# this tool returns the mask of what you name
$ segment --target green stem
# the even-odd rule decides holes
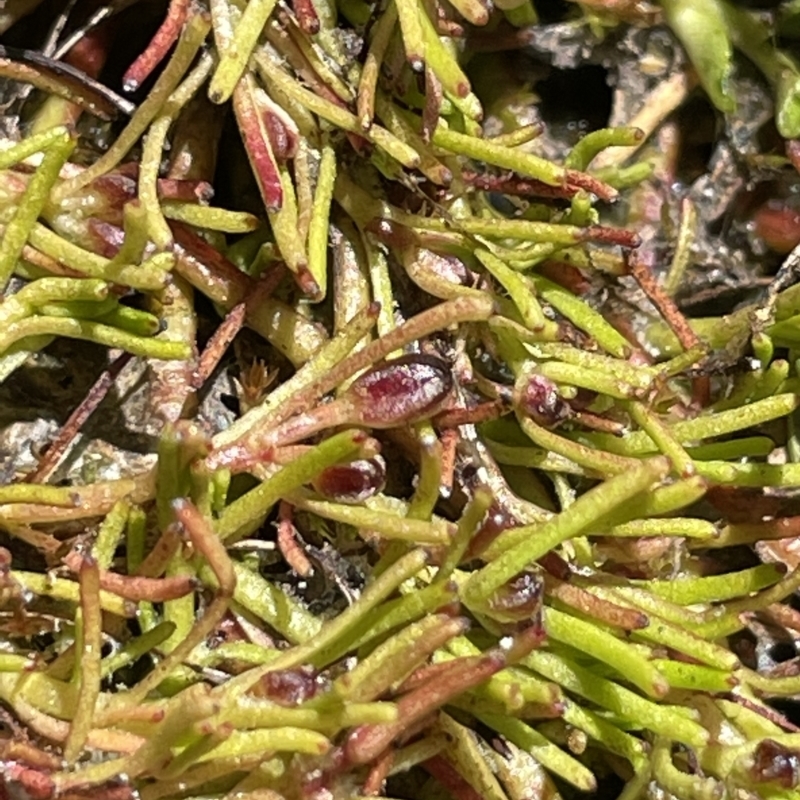
[[[485,567],[472,574],[463,588],[464,601],[470,606],[485,607],[496,590],[536,560],[567,539],[580,535],[591,528],[596,519],[611,512],[640,493],[648,490],[666,475],[670,463],[664,458],[656,458],[638,465],[627,473],[612,478],[578,498],[574,504],[550,520],[536,527],[535,536],[521,535],[517,531],[512,539],[506,538],[507,544],[499,555]]]
[[[666,679],[650,661],[637,653],[635,649],[599,627],[577,617],[563,613],[551,607],[543,608],[544,627],[549,637],[573,647],[614,668],[626,679],[653,698],[662,698],[668,691],[669,685]]]
[[[5,289],[32,229],[47,202],[51,190],[57,180],[61,169],[75,147],[76,141],[68,132],[62,131],[45,152],[41,164],[28,182],[25,192],[18,202],[13,216],[6,226],[0,245],[0,290]]]
[[[299,457],[225,508],[215,526],[217,535],[223,540],[233,542],[247,536],[260,527],[273,505],[293,490],[310,481],[329,465],[356,460],[361,452],[364,436],[361,432],[350,430],[332,436]]]

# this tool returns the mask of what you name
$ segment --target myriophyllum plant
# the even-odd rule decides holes
[[[25,0],[0,9],[0,74],[11,99],[0,152],[0,379],[4,398],[0,546],[0,799],[328,800],[365,797],[544,800],[584,797],[790,800],[800,792],[800,733],[785,700],[800,693],[795,656],[776,662],[799,637],[796,489],[800,484],[800,297],[790,236],[763,236],[771,217],[749,207],[797,195],[798,118],[797,3],[786,0],[752,12],[726,0],[572,3],[557,24],[541,27],[533,0],[276,0],[79,4]],[[619,68],[613,114],[630,120],[579,137],[552,97],[527,59],[552,57],[559,82],[591,52],[591,70]],[[598,105],[579,85],[561,93],[581,119]],[[685,196],[682,181],[695,180],[696,145],[715,165]],[[736,308],[724,317],[686,318],[698,297],[706,308]],[[699,107],[719,116],[685,134]],[[774,267],[778,275],[761,298],[757,282]],[[681,108],[694,88],[711,102]],[[780,264],[763,249],[790,253]]]

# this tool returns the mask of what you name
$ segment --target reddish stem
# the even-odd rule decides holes
[[[436,28],[438,35],[453,39],[463,38],[466,33],[465,27],[455,20],[443,16],[440,6],[437,10],[440,12],[435,23]],[[458,95],[464,97],[468,93],[468,89],[465,93],[462,87]],[[463,87],[463,83],[460,85]]]
[[[458,430],[454,429],[447,429],[440,432],[441,454],[441,476],[440,483],[442,496],[447,496],[452,493],[457,449],[460,437]]]
[[[344,746],[346,759],[352,764],[365,764],[374,760],[390,745],[393,740],[454,697],[486,680],[507,664],[506,654],[496,650],[475,658],[462,658],[448,664],[447,680],[430,680],[404,695],[397,701],[399,717],[398,723],[363,725],[355,729],[349,736]]]
[[[573,417],[573,421],[589,429],[605,432],[618,436],[622,436],[626,430],[626,426],[620,422],[586,411],[577,411]]]
[[[641,238],[634,232],[626,229],[595,225],[585,229],[584,235],[587,240],[608,244],[617,245],[626,248],[637,248],[641,243]]]
[[[295,155],[297,148],[297,139],[290,131],[279,116],[269,109],[264,109],[261,113],[261,119],[270,142],[271,147],[276,160],[283,162]]]
[[[233,93],[233,108],[249,161],[255,175],[263,200],[268,211],[278,211],[283,206],[283,190],[269,131],[262,126],[269,123],[261,115],[250,86],[244,81],[240,81]]]
[[[439,120],[441,107],[443,98],[443,89],[441,83],[431,69],[426,66],[424,75],[425,85],[425,103],[422,114],[421,134],[423,140],[426,144],[430,142]]]
[[[201,388],[210,377],[227,349],[244,325],[246,313],[246,303],[241,302],[232,308],[212,335],[201,355],[191,383],[195,389]]]
[[[414,670],[400,685],[399,691],[409,693],[434,682],[446,683],[451,675],[461,671],[468,661],[470,665],[476,663],[482,656],[475,656],[452,661],[426,664]]]
[[[318,33],[320,29],[320,22],[315,8],[311,0],[292,0],[292,3],[299,27],[305,33],[309,35],[314,35]]]
[[[136,601],[162,602],[183,597],[195,591],[199,585],[196,579],[188,575],[159,578],[152,578],[124,575],[101,569],[99,576],[100,588],[127,600]],[[80,571],[85,561],[85,557],[75,551],[71,551],[63,560],[66,566],[76,573]]]
[[[475,424],[499,418],[509,412],[507,405],[498,399],[478,404],[471,408],[456,408],[447,410],[436,416],[434,422],[437,428],[444,429],[455,428],[467,424]]]
[[[171,200],[196,203],[207,203],[214,197],[214,190],[212,185],[206,181],[198,180],[188,180],[172,178],[158,178],[157,187],[159,198],[165,200]]]
[[[55,469],[85,423],[102,402],[122,370],[132,358],[131,354],[123,352],[99,377],[89,390],[84,398],[62,427],[40,461],[36,469],[25,477],[25,483],[41,483],[47,480]]]
[[[466,561],[479,556],[505,530],[514,526],[517,521],[496,501],[491,507],[482,526],[471,539],[463,560]]]
[[[228,306],[232,306],[244,300],[253,290],[253,281],[221,253],[196,233],[191,227],[175,221],[170,221],[169,225],[174,237],[176,245],[174,249],[178,260],[177,271],[196,287],[201,286],[212,301]],[[191,264],[181,264],[186,259],[191,259]],[[192,271],[197,272],[198,276],[190,275]]]
[[[83,73],[91,79],[97,79],[108,58],[113,37],[118,25],[118,19],[109,19],[85,32],[75,43],[63,57],[63,62]],[[79,104],[70,104],[69,108],[64,110],[64,124],[75,125],[83,111]]]
[[[276,539],[278,548],[289,566],[301,577],[308,577],[314,572],[311,563],[297,540],[297,532],[292,520],[292,506],[281,500],[279,507],[279,518]]]
[[[568,181],[564,184],[555,186],[533,179],[510,173],[499,175],[466,171],[462,176],[466,182],[475,188],[483,191],[498,192],[514,196],[569,200],[582,190],[590,191],[604,201],[613,201],[617,195],[616,190],[600,181],[574,171],[568,171]]]
[[[592,287],[591,283],[579,269],[573,265],[556,259],[550,259],[537,267],[537,272],[543,276],[565,288],[579,296],[586,294]]]
[[[364,783],[363,792],[364,796],[379,796],[388,776],[394,761],[394,751],[388,748],[373,764]]]
[[[136,59],[127,70],[123,77],[123,87],[125,91],[130,92],[136,91],[164,58],[178,39],[182,28],[188,16],[189,0],[170,0],[166,17],[146,48]]]
[[[173,526],[169,526],[161,535],[149,553],[136,570],[137,575],[152,578],[162,575],[166,569],[168,563],[181,546],[182,541],[179,531]]]
[[[630,273],[650,300],[654,304],[677,338],[684,349],[688,350],[700,343],[700,339],[672,299],[663,289],[656,279],[648,263],[638,254],[629,254],[626,259]],[[710,379],[706,376],[700,376],[693,379],[693,392],[695,401],[702,406],[706,406],[710,398]]]
[[[627,630],[635,630],[643,628],[649,625],[649,619],[646,614],[640,611],[623,607],[596,596],[590,592],[570,583],[566,583],[553,579],[545,578],[545,584],[548,589],[548,594],[556,598],[563,603],[578,610],[584,614],[607,624]]]
[[[567,170],[567,182],[569,185],[583,189],[596,195],[599,199],[611,202],[615,200],[618,196],[618,191],[608,184],[592,176],[582,172],[574,170]]]
[[[770,708],[762,703],[757,703],[739,694],[733,694],[732,699],[738,704],[752,711],[785,730],[794,733],[800,732],[800,728],[792,722],[784,715],[777,710]]]
[[[437,755],[422,763],[423,768],[439,782],[455,800],[483,800],[483,796],[478,793],[443,756]]]

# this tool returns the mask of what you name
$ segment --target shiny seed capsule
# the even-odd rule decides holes
[[[344,503],[361,503],[370,497],[380,492],[384,487],[386,476],[386,463],[380,456],[368,459],[361,459],[350,463],[331,466],[321,472],[313,482],[315,490],[326,497]]]
[[[453,388],[453,378],[450,368],[441,358],[425,355],[407,355],[381,364],[363,375],[351,386],[348,397],[357,404],[362,424],[375,428],[388,428],[429,418],[439,410]]]

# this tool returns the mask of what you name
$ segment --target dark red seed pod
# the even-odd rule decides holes
[[[90,217],[87,221],[87,230],[91,239],[94,252],[100,254],[109,259],[114,257],[119,250],[124,240],[124,232],[122,228],[93,217]]]
[[[282,706],[294,707],[315,696],[320,688],[315,670],[307,665],[292,669],[278,670],[266,674],[261,681],[261,687],[265,695],[271,700]]]
[[[415,354],[400,357],[380,364],[358,378],[351,387],[348,396],[356,403],[361,423],[372,428],[388,428],[425,419],[436,413],[453,388],[453,377],[449,366],[441,359],[432,356]]]
[[[508,622],[517,622],[535,619],[541,610],[542,584],[540,577],[532,573],[526,572],[519,575],[500,588],[491,598],[490,605],[493,616]]]
[[[800,783],[800,755],[796,750],[791,750],[771,739],[764,739],[757,747],[754,754],[751,772],[753,779],[760,783],[774,783],[786,789],[796,788]]]
[[[786,254],[795,248],[800,242],[800,212],[794,208],[779,201],[772,200],[766,203],[759,208],[753,216],[754,230],[757,235],[764,240],[768,247],[777,253]]]
[[[572,571],[568,562],[560,555],[554,551],[550,551],[536,562],[547,571],[551,575],[562,581],[569,581],[572,575]]]
[[[15,761],[3,761],[0,770],[0,797],[5,798],[25,797],[31,800],[48,800],[55,795],[54,782],[48,773],[42,770],[29,767]]]
[[[520,409],[535,422],[547,428],[555,427],[571,415],[571,406],[560,396],[556,384],[547,378],[534,374],[524,384],[518,394],[517,404]]]
[[[465,555],[465,561],[478,556],[505,530],[514,526],[517,522],[509,512],[495,501],[488,511],[481,526],[471,539]]]
[[[374,219],[367,223],[366,230],[371,233],[380,241],[385,244],[398,250],[403,250],[407,248],[413,247],[418,244],[418,238],[416,233],[411,229],[399,223],[383,219]]]
[[[386,476],[386,466],[383,458],[378,456],[368,459],[361,459],[350,463],[331,466],[322,471],[313,482],[314,489],[321,494],[339,502],[348,503],[360,503],[381,491],[384,487]]]

